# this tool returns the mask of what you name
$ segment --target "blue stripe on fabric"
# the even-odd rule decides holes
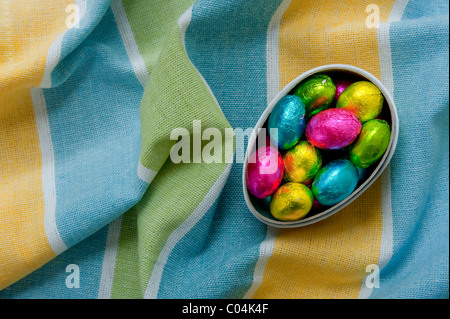
[[[111,0],[99,0],[95,1],[85,1],[86,7],[85,14],[78,23],[78,26],[75,26],[67,30],[64,35],[62,46],[58,63],[59,65],[63,65],[65,67],[57,67],[53,70],[51,75],[52,83],[52,87],[56,87],[67,80],[72,74],[78,65],[73,63],[67,63],[63,61],[67,58],[73,60],[73,58],[68,57],[76,48],[83,44],[83,42],[98,25],[103,18],[106,12],[110,8]],[[78,11],[81,11],[80,7]]]
[[[449,126],[449,34],[448,1],[409,1],[400,22],[391,24],[390,35],[394,81],[394,97],[400,119],[400,133],[396,152],[391,163],[391,191],[393,219],[393,256],[380,275],[380,288],[374,290],[371,298],[449,298],[448,274],[449,252]]]
[[[46,100],[55,161],[56,209],[56,224],[64,243],[70,247],[106,225],[130,208],[140,199],[148,185],[137,177],[140,149],[140,125],[139,108],[143,90],[134,73],[111,10],[109,8],[98,23],[83,40],[79,47],[72,46],[80,40],[73,38],[81,35],[69,31],[63,39],[61,56],[65,57],[56,67],[52,76],[52,83],[58,83],[58,87],[44,90],[44,95]]]
[[[230,124],[235,128],[245,129],[254,126],[266,105],[267,94],[266,71],[266,36],[268,25],[274,13],[280,4],[280,0],[222,1],[211,5],[210,1],[199,0],[194,4],[191,21],[186,31],[185,42],[188,56],[209,85]],[[242,298],[252,284],[254,269],[259,256],[259,248],[266,235],[266,226],[256,220],[248,209],[243,198],[241,181],[242,163],[234,163],[221,196],[215,204],[181,241],[174,248],[163,271],[158,298]]]
[[[99,286],[106,240],[108,227],[104,227],[100,231],[71,248],[29,275],[12,285],[0,291],[0,299],[95,299],[98,295]],[[79,288],[69,288],[66,284],[66,279],[74,273],[71,269],[66,273],[66,267],[73,264],[77,265],[79,270]],[[68,278],[69,283],[73,282],[70,277]]]

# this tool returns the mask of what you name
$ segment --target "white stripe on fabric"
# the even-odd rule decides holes
[[[84,17],[86,13],[87,8],[87,4],[86,1],[88,0],[76,0],[76,4],[78,5],[80,12],[79,11],[80,17],[80,24],[81,22],[81,21]]]
[[[381,243],[381,247],[378,267],[381,269],[387,265],[393,254],[393,222],[392,213],[391,190],[391,182],[390,165],[388,165],[385,170],[381,176],[382,182],[382,200],[383,222],[382,238]]]
[[[110,223],[108,227],[108,231],[103,261],[99,288],[98,295],[98,299],[110,299],[111,297],[112,286],[114,277],[114,272],[116,263],[116,259],[119,241],[121,227],[122,221],[122,216],[121,216]]]
[[[268,105],[279,92],[279,50],[278,44],[280,23],[283,16],[290,4],[292,0],[284,0],[279,6],[270,20],[267,31],[266,56],[267,101]],[[254,294],[261,284],[263,279],[263,274],[268,261],[272,255],[276,237],[278,232],[279,231],[275,228],[267,226],[267,231],[266,238],[261,243],[259,253],[258,260],[255,266],[252,284],[243,299],[248,299],[252,298]]]
[[[49,51],[47,54],[46,65],[43,78],[42,79],[41,84],[38,86],[41,88],[50,88],[52,84],[51,78],[51,74],[54,69],[59,61],[60,57],[61,50],[62,40],[64,36],[64,33],[61,33],[52,44],[50,47]]]
[[[169,237],[160,254],[154,267],[149,281],[144,294],[144,299],[156,299],[158,293],[163,272],[170,254],[178,242],[192,229],[211,207],[217,199],[221,192],[228,178],[231,169],[232,163],[230,163],[217,180],[194,211]]]
[[[278,53],[279,49],[278,45],[279,37],[279,30],[280,24],[282,17],[289,6],[292,0],[284,0],[277,9],[272,17],[271,21],[269,23],[267,33],[266,56],[267,61],[266,65],[267,67],[266,71],[267,77],[267,104],[269,104],[278,93],[280,89],[279,84],[279,57]]]
[[[391,199],[390,166],[388,165],[384,171],[381,176],[382,190],[382,224],[383,222],[382,231],[382,235],[380,247],[380,254],[378,263],[378,267],[380,271],[387,265],[393,254],[393,227],[392,212]],[[369,288],[366,283],[366,278],[361,287],[360,293],[358,297],[360,299],[366,299],[370,297],[372,293],[374,288]]]
[[[181,42],[191,65],[195,67],[194,65],[187,54],[187,51],[185,45],[185,33],[190,23],[192,16],[192,14],[193,6],[192,6],[184,12],[180,17],[178,20],[178,23],[180,32]],[[216,98],[208,84],[202,75],[201,75],[199,71],[198,74],[201,78],[211,96],[215,102],[217,106],[224,116],[225,116]]]
[[[32,88],[31,93],[40,144],[42,160],[42,177],[44,200],[45,209],[44,216],[44,226],[49,243],[56,255],[58,255],[65,251],[67,247],[63,240],[57,228],[56,219],[56,196],[54,152],[49,123],[46,104],[42,88],[49,88],[52,86],[51,75],[60,60],[62,43],[66,31],[59,35],[51,45],[47,53],[45,70],[39,88]],[[80,21],[84,16],[86,12],[86,0],[77,0],[76,3],[79,7]]]
[[[408,3],[408,0],[399,0],[395,2],[387,22],[380,24],[378,32],[378,40],[380,64],[381,81],[386,87],[389,92],[394,98],[394,81],[390,41],[390,27],[392,23],[400,21],[404,11]],[[391,199],[391,184],[390,165],[388,165],[381,176],[382,182],[382,216],[383,222],[379,261],[377,265],[380,271],[386,266],[392,257],[393,253],[393,225]],[[362,299],[366,299],[370,297],[374,288],[368,288],[365,279],[361,287],[360,293],[358,298]]]
[[[139,161],[137,174],[139,178],[149,184],[150,184],[155,176],[156,176],[157,172],[154,171],[145,167],[144,167]]]
[[[139,49],[135,40],[133,32],[127,18],[127,16],[121,0],[113,0],[111,3],[111,8],[113,13],[123,42],[128,56],[132,65],[136,77],[143,87],[145,88],[148,82],[149,76],[144,60],[139,52]]]
[[[243,298],[244,299],[251,299],[261,284],[263,279],[263,275],[266,265],[268,261],[272,255],[274,247],[275,240],[278,233],[278,229],[267,225],[267,233],[266,237],[263,241],[260,246],[259,257],[255,267],[252,285]]]
[[[60,59],[62,42],[65,34],[68,31],[65,31],[57,37],[51,45],[47,54],[46,60],[46,64],[43,77],[41,82],[39,86],[41,88],[50,88],[52,85],[51,75],[56,66],[59,62]],[[78,14],[80,15],[79,20],[80,21],[82,20],[86,12],[86,0],[77,0],[76,5],[78,6],[79,10]]]
[[[141,55],[132,30],[127,17],[123,4],[121,0],[112,0],[111,7],[113,13],[124,45],[135,75],[144,89],[149,81],[149,75],[143,58]],[[157,174],[156,172],[143,166],[139,160],[137,174],[139,178],[149,184]]]
[[[56,196],[55,173],[55,163],[53,146],[47,112],[46,104],[42,88],[31,88],[31,95],[35,114],[42,159],[42,183],[45,209],[44,216],[44,226],[49,243],[56,255],[58,255],[65,251],[67,247],[63,241],[57,228],[56,219]]]
[[[392,64],[391,50],[390,43],[390,27],[391,23],[398,22],[401,18],[406,7],[408,3],[408,0],[399,0],[395,2],[387,22],[380,23],[378,33],[378,37],[379,53],[380,63],[381,81],[387,88],[392,95],[394,94],[394,82]]]

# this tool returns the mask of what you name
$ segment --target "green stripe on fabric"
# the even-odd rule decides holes
[[[122,221],[121,225],[119,241],[116,258],[114,275],[112,285],[110,298],[115,299],[127,298],[130,299],[138,299],[142,298],[139,287],[140,286],[138,273],[139,273],[139,261],[137,246],[137,236],[136,232],[137,226],[137,216],[134,207],[122,216]]]
[[[149,74],[157,62],[165,42],[168,36],[176,25],[177,20],[196,0],[154,0],[150,1],[140,0],[123,0],[122,2],[137,44],[138,44],[140,53],[144,60]]]
[[[155,26],[144,26],[153,22],[145,17],[151,15],[163,25],[162,18],[156,18],[155,3],[149,4],[145,1],[124,1],[124,7],[140,52],[149,70],[150,77],[141,102],[141,118],[142,142],[141,162],[144,166],[158,172],[140,202],[123,216],[111,296],[113,298],[142,298],[156,261],[169,236],[188,218],[201,202],[209,190],[227,167],[227,163],[186,163],[174,164],[169,157],[170,150],[176,141],[170,141],[170,134],[173,129],[186,128],[192,136],[192,128],[194,120],[200,120],[202,128],[218,128],[224,137],[225,128],[230,126],[202,78],[188,58],[183,47],[177,21],[182,12],[179,2],[169,18],[172,22],[168,33],[159,32],[160,39],[149,41],[142,32],[152,33],[147,29]],[[159,52],[150,44],[163,46]],[[183,3],[187,7],[194,1],[187,1]],[[167,10],[166,5],[160,14],[165,15]],[[210,141],[203,141],[203,146]]]

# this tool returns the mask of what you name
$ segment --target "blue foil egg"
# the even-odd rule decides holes
[[[362,168],[355,166],[357,170],[359,178],[359,182],[365,181],[364,180],[367,175],[367,170],[366,168]]]
[[[357,185],[359,180],[359,174],[356,168],[349,160],[339,159],[331,162],[320,170],[316,175],[312,184],[311,189],[315,197],[319,202],[321,204],[325,206],[331,206],[340,202],[349,196],[353,192]]]
[[[305,112],[305,105],[299,97],[294,95],[286,95],[277,102],[272,111],[269,117],[268,126],[270,138],[272,143],[277,146],[279,150],[285,150],[294,146],[302,136],[305,130],[306,125]],[[272,129],[277,129],[277,133],[276,135]]]

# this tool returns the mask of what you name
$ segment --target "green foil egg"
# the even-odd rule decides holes
[[[383,120],[374,119],[368,121],[362,125],[361,131],[358,137],[350,147],[350,161],[356,166],[362,168],[366,168],[373,164],[381,158],[385,152],[389,144],[391,133],[389,124]]]
[[[307,78],[300,83],[294,90],[294,95],[298,96],[302,100],[305,105],[307,117],[311,117],[321,111],[329,107],[333,101],[336,91],[336,87],[332,79],[328,76],[324,74],[316,74]]]
[[[338,108],[342,108],[350,110],[360,121],[362,123],[375,118],[381,113],[384,101],[384,98],[380,90],[373,84],[367,81],[358,81],[348,86],[342,93],[337,101],[336,106]]]

